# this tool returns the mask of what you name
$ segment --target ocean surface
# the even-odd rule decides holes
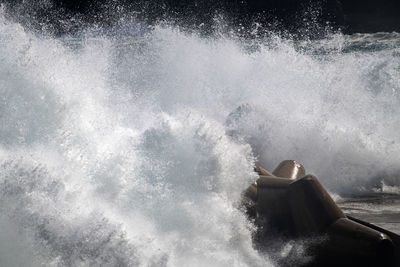
[[[43,34],[12,20],[0,10],[0,266],[274,266],[282,253],[258,252],[252,245],[253,226],[239,208],[241,193],[257,177],[252,168],[256,162],[271,171],[284,159],[295,159],[304,165],[308,173],[316,175],[345,212],[400,233],[400,33],[356,34],[349,36],[334,32],[319,40],[284,38],[272,33],[256,38],[240,38],[230,31],[208,36],[165,24],[149,26],[134,20],[122,20],[110,29],[93,26],[74,33],[59,36]]]

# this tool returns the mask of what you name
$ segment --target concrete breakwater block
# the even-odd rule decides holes
[[[355,218],[346,216],[330,196],[315,176],[307,175],[303,166],[292,160],[285,160],[271,173],[258,165],[255,170],[260,176],[243,194],[243,205],[246,209],[248,215],[254,222],[258,229],[253,240],[258,247],[262,247],[272,235],[276,236],[278,234],[287,239],[297,239],[323,236],[322,241],[308,247],[308,253],[312,255],[312,260],[305,265],[312,266],[400,266],[400,238],[397,234]],[[284,259],[280,264],[285,265]]]

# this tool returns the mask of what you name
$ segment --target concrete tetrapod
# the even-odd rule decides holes
[[[292,160],[285,160],[271,173],[258,165],[254,170],[261,176],[243,193],[243,203],[249,217],[253,219],[258,229],[254,239],[258,247],[262,247],[270,237],[271,233],[290,239],[315,237],[322,236],[322,241],[309,247],[309,251],[313,256],[312,261],[308,262],[306,266],[400,266],[400,237],[396,234],[376,226],[351,217],[347,217],[336,204],[314,175],[305,175],[304,166]],[[284,259],[280,264],[285,265]]]

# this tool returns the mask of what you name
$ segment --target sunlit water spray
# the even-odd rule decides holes
[[[88,30],[77,36],[57,38],[38,36],[1,15],[0,20],[0,90],[1,94],[0,165],[0,223],[1,229],[0,259],[8,266],[91,266],[263,266],[275,264],[272,256],[253,249],[251,237],[253,227],[239,208],[241,192],[257,177],[252,170],[256,161],[270,170],[284,159],[295,159],[303,163],[310,172],[316,174],[329,190],[339,195],[350,193],[355,194],[399,186],[399,121],[400,57],[399,44],[392,42],[373,49],[362,47],[363,35],[354,40],[338,34],[319,41],[296,42],[273,36],[254,42],[224,36],[208,38],[182,32],[177,27],[159,26],[149,29],[138,24],[125,24],[124,32],[104,35]]]

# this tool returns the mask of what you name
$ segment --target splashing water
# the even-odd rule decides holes
[[[337,34],[323,40],[296,42],[273,36],[255,42],[229,37],[202,37],[182,32],[177,27],[157,26],[151,29],[128,23],[124,27],[124,34],[100,34],[90,30],[76,36],[62,37],[38,36],[1,14],[0,19],[0,87],[1,96],[0,161],[0,224],[2,228],[0,251],[1,262],[8,266],[252,266],[274,265],[271,257],[255,250],[251,243],[252,225],[238,208],[241,193],[256,177],[252,170],[256,160],[270,170],[283,159],[295,159],[301,162],[333,192],[338,194],[363,192],[381,184],[393,187],[399,186],[399,131],[400,49],[397,43],[378,48],[365,48],[349,37]]]

